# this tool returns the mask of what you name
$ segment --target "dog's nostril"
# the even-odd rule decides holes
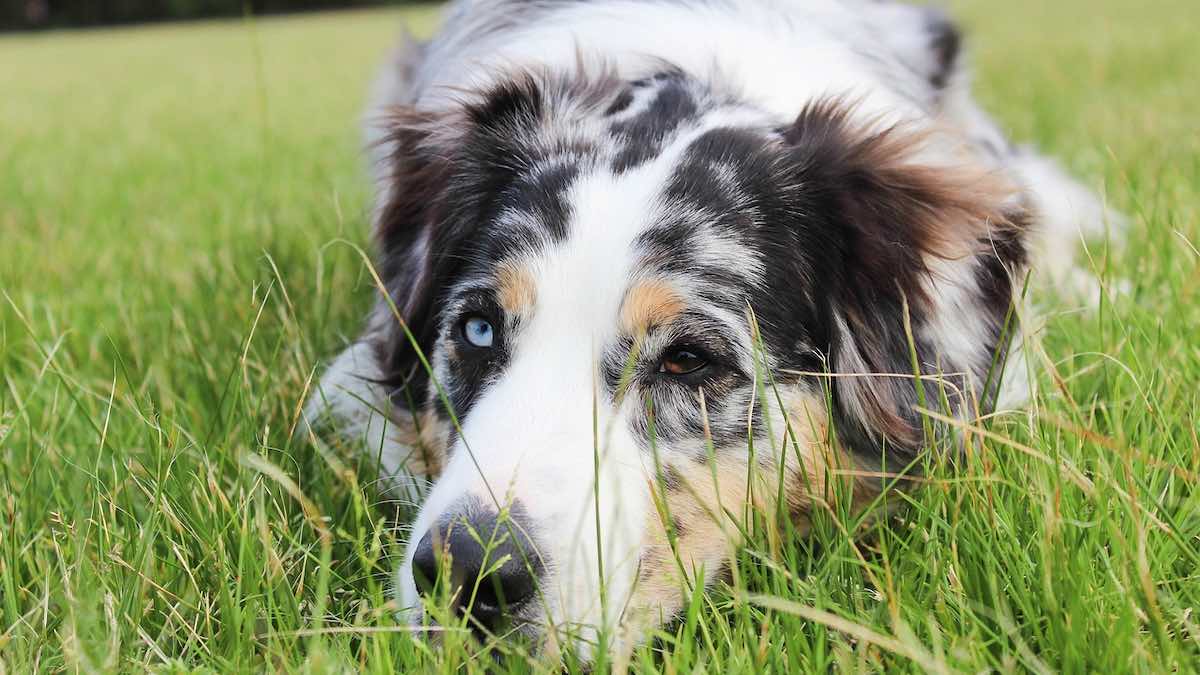
[[[432,590],[440,572],[448,570],[450,587],[454,593],[455,610],[468,615],[489,629],[496,628],[514,608],[530,600],[536,592],[537,578],[542,565],[532,543],[519,523],[510,516],[500,520],[490,513],[472,510],[442,523],[422,537],[414,554],[413,573],[417,587],[427,594]],[[450,554],[445,568],[441,560],[442,554]]]
[[[536,581],[528,566],[518,551],[512,551],[508,560],[481,579],[477,590],[472,614],[477,615],[490,612],[502,613],[504,608],[522,604],[534,594]]]
[[[413,575],[416,586],[419,591],[427,594],[433,591],[439,572],[438,552],[435,548],[434,543],[433,531],[431,530],[424,535],[420,541],[414,554],[413,565]]]

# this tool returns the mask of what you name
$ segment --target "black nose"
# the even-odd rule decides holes
[[[431,593],[442,570],[448,569],[450,590],[454,595],[454,608],[461,615],[469,615],[489,630],[495,630],[511,612],[534,597],[542,563],[528,535],[519,505],[514,505],[499,519],[493,512],[478,507],[461,510],[458,515],[445,518],[422,537],[414,554],[413,574],[417,587],[427,593]],[[446,554],[450,557],[444,569],[442,560]]]

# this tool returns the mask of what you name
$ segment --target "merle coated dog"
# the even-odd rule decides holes
[[[400,602],[420,622],[423,591],[447,583],[461,616],[480,632],[515,631],[552,650],[568,642],[586,657],[602,627],[629,646],[680,611],[684,586],[717,580],[739,543],[740,521],[751,508],[780,509],[803,531],[812,506],[834,488],[852,490],[855,505],[872,500],[894,472],[910,469],[930,438],[917,407],[922,399],[962,419],[1020,403],[1029,385],[1014,342],[1014,298],[1031,263],[1070,279],[1069,249],[1080,235],[1102,227],[1107,214],[1093,195],[1035,152],[1012,145],[970,97],[956,27],[940,11],[872,0],[460,0],[451,4],[439,34],[427,43],[407,42],[381,74],[367,125],[378,195],[373,216],[382,293],[361,337],[332,363],[309,407],[310,418],[326,415],[378,457],[395,490],[428,483],[397,580]]]

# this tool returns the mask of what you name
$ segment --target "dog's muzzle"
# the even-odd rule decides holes
[[[416,587],[426,594],[432,594],[439,579],[449,584],[453,609],[461,616],[469,617],[473,627],[495,633],[516,615],[534,603],[544,564],[530,537],[520,503],[514,503],[500,515],[493,509],[472,501],[443,516],[422,538],[414,553],[412,571]]]

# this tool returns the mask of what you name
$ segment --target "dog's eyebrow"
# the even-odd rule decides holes
[[[537,289],[533,276],[527,267],[518,263],[509,261],[502,263],[497,267],[495,275],[497,284],[496,293],[499,304],[506,312],[514,314],[526,312],[533,308],[537,297]]]
[[[621,306],[621,326],[627,332],[634,335],[644,334],[654,327],[667,324],[674,320],[685,308],[685,303],[682,297],[671,284],[663,280],[653,279],[636,282],[626,293]]]
[[[490,276],[481,278],[473,278],[454,287],[446,297],[444,309],[449,310],[457,310],[467,307],[476,307],[480,305],[492,305],[497,303],[496,297],[497,289]]]

